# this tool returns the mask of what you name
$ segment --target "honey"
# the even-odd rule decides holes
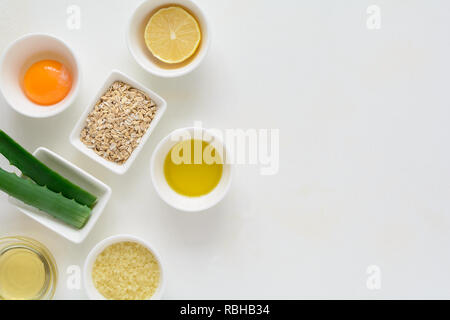
[[[0,295],[3,299],[10,300],[27,300],[36,299],[44,288],[45,287],[46,273],[44,263],[39,254],[27,248],[12,248],[4,252],[0,256]]]
[[[57,279],[57,268],[53,257],[46,247],[37,241],[26,237],[17,236],[0,238],[0,300],[47,300],[52,298],[55,291]]]

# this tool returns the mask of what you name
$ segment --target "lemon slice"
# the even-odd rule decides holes
[[[201,38],[201,33],[200,28],[195,18],[185,10],[179,7],[169,7],[158,10],[150,19],[145,29],[145,41],[148,48],[157,59],[170,64],[183,62],[194,54],[200,44]]]

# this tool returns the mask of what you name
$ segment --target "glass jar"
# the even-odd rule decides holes
[[[57,267],[54,258],[47,248],[39,242],[33,239],[26,237],[16,236],[14,237],[4,237],[0,239],[0,277],[6,277],[10,274],[21,270],[11,270],[7,268],[7,259],[11,259],[14,253],[19,253],[25,255],[21,258],[27,257],[33,264],[37,263],[39,268],[43,268],[42,275],[38,275],[42,278],[42,287],[39,282],[39,288],[33,296],[24,295],[24,296],[17,295],[12,298],[5,287],[5,280],[4,283],[0,283],[0,300],[11,300],[15,299],[20,300],[49,300],[53,298],[55,292],[57,280]],[[26,274],[27,279],[32,275]],[[1,273],[2,272],[6,273],[3,276]],[[23,266],[26,270],[27,266]],[[23,282],[23,277],[21,279]]]

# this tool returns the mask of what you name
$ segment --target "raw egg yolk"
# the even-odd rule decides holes
[[[26,71],[23,82],[23,88],[26,96],[33,102],[37,104],[46,106],[56,104],[65,98],[71,89],[72,83],[72,78],[70,72],[64,65],[57,61],[51,60],[43,60],[35,63]]]

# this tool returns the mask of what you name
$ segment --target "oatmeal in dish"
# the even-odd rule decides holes
[[[82,142],[88,147],[107,160],[120,164],[125,163],[139,144],[149,127],[156,114],[157,106],[147,94],[121,81],[116,81],[109,88],[95,105],[86,120],[85,126],[82,130],[80,136]]]

